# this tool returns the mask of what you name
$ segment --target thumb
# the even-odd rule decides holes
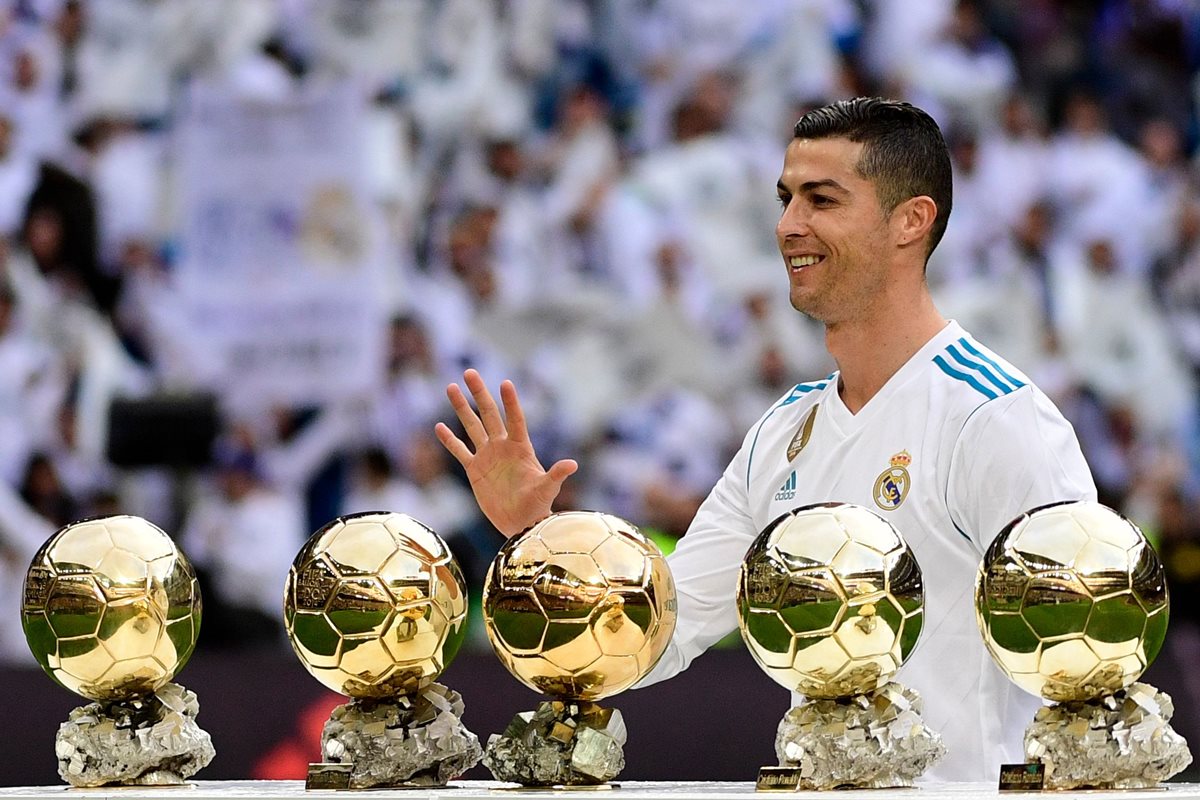
[[[553,464],[547,472],[546,477],[556,488],[560,487],[565,480],[577,471],[578,467],[577,462],[572,459],[564,459]]]

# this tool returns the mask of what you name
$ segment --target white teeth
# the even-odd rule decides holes
[[[820,256],[812,255],[805,256],[792,257],[789,262],[791,267],[805,267],[815,265],[821,258]]]

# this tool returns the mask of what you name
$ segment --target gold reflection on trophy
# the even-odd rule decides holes
[[[989,652],[1009,677],[1027,691],[1053,701],[1087,700],[1107,695],[1133,684],[1159,652],[1166,633],[1169,603],[1163,568],[1152,546],[1130,521],[1097,503],[1061,503],[1039,508],[1014,520],[992,542],[981,564],[976,583],[975,600],[977,619]]]
[[[107,701],[151,694],[169,682],[188,660],[197,640],[201,615],[201,599],[193,568],[166,533],[148,521],[134,516],[112,516],[73,523],[59,530],[37,552],[27,572],[23,590],[22,621],[28,644],[41,667],[61,685],[89,699]]]
[[[466,634],[467,592],[461,570],[441,537],[406,513],[372,512],[340,517],[317,531],[300,550],[287,577],[284,604],[286,630],[298,657],[311,674],[332,690],[357,698],[389,698],[412,693],[438,676],[455,656]]]
[[[594,701],[624,690],[648,673],[664,652],[675,627],[676,611],[674,584],[662,553],[631,524],[614,516],[593,512],[566,512],[553,515],[505,543],[492,564],[485,583],[483,600],[487,632],[496,654],[513,675],[529,687],[557,697]]]
[[[768,675],[787,688],[813,698],[835,698],[870,692],[886,683],[912,651],[922,627],[923,591],[920,569],[909,547],[888,522],[862,507],[838,503],[826,503],[799,508],[777,519],[755,540],[742,565],[737,592],[740,631],[752,655]]]

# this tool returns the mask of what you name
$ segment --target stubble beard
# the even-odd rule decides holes
[[[794,309],[817,322],[827,325],[836,320],[837,297],[830,297],[830,289],[835,287],[823,287],[823,290],[814,292],[810,290],[804,293],[798,293],[796,286],[790,285],[789,297],[790,303]]]

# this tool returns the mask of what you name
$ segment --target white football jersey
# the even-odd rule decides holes
[[[1007,522],[1033,507],[1060,500],[1094,500],[1097,492],[1072,427],[1026,376],[951,322],[905,364],[857,414],[850,413],[838,395],[838,375],[796,386],[767,412],[748,433],[741,448],[703,504],[670,561],[678,592],[679,616],[672,644],[642,686],[672,676],[738,625],[734,600],[740,563],[753,540],[772,520],[801,505],[834,501],[858,504],[879,513],[901,532],[921,565],[925,590],[924,624],[919,643],[895,679],[921,693],[926,723],[941,734],[948,754],[926,777],[938,780],[996,781],[1000,763],[1022,762],[1021,737],[1040,702],[1012,684],[992,661],[977,630],[973,599],[974,578],[985,549]]]

